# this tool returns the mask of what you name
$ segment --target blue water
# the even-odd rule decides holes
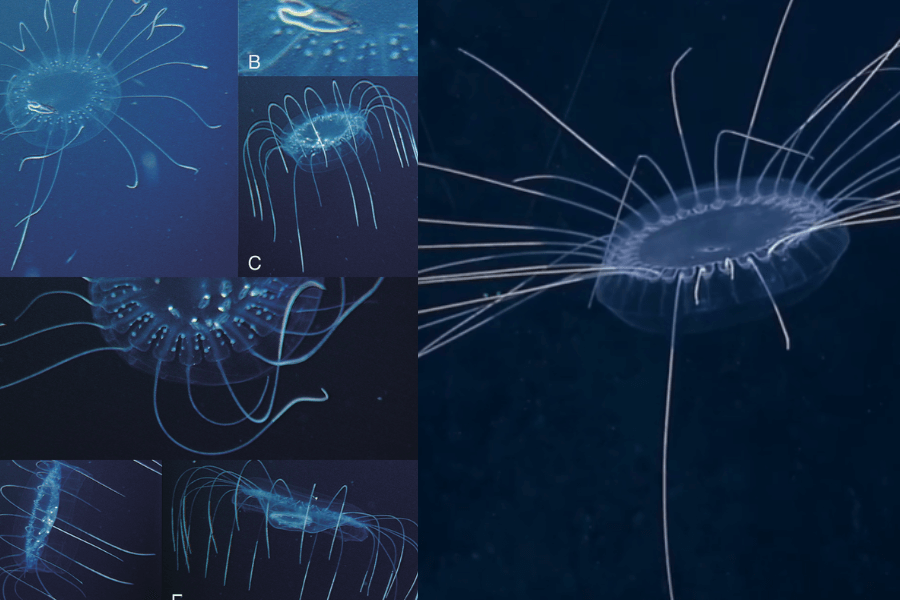
[[[332,398],[326,402],[296,406],[240,455],[253,457],[297,455],[322,458],[413,457],[417,454],[415,358],[412,352],[416,337],[411,316],[415,301],[415,281],[395,278],[384,281],[372,298],[348,318],[308,362],[281,370],[277,403],[281,407],[292,397],[319,395],[324,387]],[[80,455],[125,458],[153,452],[166,458],[185,455],[166,438],[156,422],[153,410],[153,376],[128,364],[113,351],[82,357],[43,375],[0,392],[0,438],[5,446],[33,455],[70,452],[76,447]],[[87,295],[87,282],[52,278],[22,279],[5,281],[0,299],[0,319],[8,325],[0,329],[3,341],[66,321],[91,321],[91,310],[71,297],[44,298],[16,324],[11,321],[38,293],[65,289]],[[101,335],[91,327],[72,327],[35,337],[10,347],[0,348],[3,383],[28,374],[87,349],[106,346]],[[201,448],[220,448],[238,436],[257,431],[255,425],[238,432],[204,424],[190,406],[185,384],[161,381],[158,390],[160,414],[175,439],[187,440]],[[194,387],[194,399],[205,407],[220,406],[228,397],[224,387]],[[265,378],[235,388],[245,398],[261,393]]]
[[[233,271],[236,240],[234,123],[235,81],[233,65],[236,13],[213,2],[172,5],[160,21],[182,23],[188,28],[182,37],[154,55],[160,60],[183,61],[208,65],[208,71],[172,65],[143,75],[123,86],[123,94],[161,94],[177,96],[195,108],[209,123],[223,126],[212,131],[202,126],[191,112],[175,102],[157,99],[123,100],[118,114],[143,131],[178,162],[200,168],[196,175],[169,162],[164,155],[128,126],[114,119],[110,127],[130,148],[138,165],[141,180],[138,189],[127,189],[134,179],[132,165],[120,144],[106,132],[64,153],[57,183],[43,211],[33,219],[14,275],[116,274],[153,275],[227,274]],[[31,161],[18,173],[19,160],[38,153],[37,148],[15,137],[0,141],[0,180],[3,190],[0,206],[0,272],[8,273],[20,238],[20,229],[12,226],[28,212],[37,179],[38,161]],[[0,40],[18,44],[17,23],[25,18],[36,35],[43,35],[44,24],[38,2],[30,11],[11,0],[1,0],[0,5]],[[80,2],[80,28],[95,24],[99,0]],[[61,24],[69,22],[70,3],[55,3],[60,39],[71,39]],[[3,47],[3,64],[25,63]],[[150,6],[140,22],[144,21],[162,6]],[[0,115],[0,128],[9,127],[5,114]],[[45,51],[52,46],[39,37]],[[2,69],[4,79],[11,69]],[[102,29],[109,37],[109,25]]]

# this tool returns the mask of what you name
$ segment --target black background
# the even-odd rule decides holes
[[[239,455],[257,458],[415,458],[417,451],[416,383],[412,315],[415,282],[403,279],[386,279],[370,299],[355,310],[312,358],[301,364],[282,369],[276,408],[297,395],[320,396],[324,387],[331,397],[325,403],[297,405]],[[170,442],[160,430],[153,413],[153,376],[133,368],[112,351],[84,357],[0,392],[3,417],[0,421],[0,446],[5,454],[56,453],[83,458],[122,458],[152,454],[167,458],[184,457],[187,453]],[[6,279],[0,305],[3,341],[60,323],[91,319],[90,309],[74,297],[60,296],[41,299],[17,324],[12,320],[41,292],[66,289],[86,294],[88,283],[77,279]],[[0,367],[4,382],[20,378],[81,351],[105,345],[98,330],[83,325],[48,333],[0,349]],[[233,432],[216,427],[205,428],[191,408],[184,384],[160,382],[159,395],[161,417],[177,438],[206,449],[220,449],[234,443]],[[195,397],[225,401],[227,393],[222,387],[194,388]],[[244,394],[257,395],[264,385],[259,380],[236,388]]]
[[[900,325],[896,311],[895,224],[854,229],[850,249],[822,288],[802,303],[783,310],[794,346],[786,353],[775,318],[677,340],[669,461],[670,527],[676,598],[888,598],[900,593],[900,573],[895,544],[900,528],[895,506],[900,492],[895,430],[900,422]],[[422,501],[425,506],[422,582],[431,598],[456,598],[463,594],[497,598],[666,598],[660,510],[661,441],[667,355],[667,340],[630,329],[595,303],[589,310],[590,284],[549,293],[420,361]],[[556,113],[564,113],[605,3],[481,2],[433,2],[422,8],[422,142],[429,161],[503,179],[550,171],[609,187],[621,184],[598,159],[565,135],[546,167],[558,128],[517,92],[454,49],[461,46],[501,69]],[[651,153],[680,188],[689,183],[672,116],[668,70],[685,49],[694,47],[677,77],[682,116],[699,181],[712,178],[712,143],[721,128],[745,129],[785,2],[726,2],[613,2],[567,122],[627,170],[637,153]],[[827,92],[892,44],[899,31],[900,11],[876,0],[853,3],[798,1],[787,25],[755,131],[764,138],[783,140]],[[584,230],[591,226],[577,215],[484,185],[422,171],[423,216],[533,223]],[[899,83],[885,76],[871,90],[882,101]],[[849,171],[857,175],[890,155],[873,156]],[[732,143],[723,172],[734,172],[737,157]],[[419,303],[440,303],[441,295],[424,290]],[[419,242],[438,238],[424,227]]]

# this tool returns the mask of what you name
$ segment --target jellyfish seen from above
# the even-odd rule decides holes
[[[112,0],[52,1],[17,3],[5,0],[0,5],[5,20],[0,26],[0,75],[4,116],[10,124],[1,126],[0,147],[11,158],[0,165],[0,175],[6,192],[0,211],[0,248],[13,274],[41,276],[84,272],[86,263],[110,271],[133,271],[138,264],[157,273],[182,274],[185,264],[172,256],[191,252],[208,260],[208,269],[228,244],[229,216],[219,219],[219,237],[211,240],[195,219],[199,211],[206,218],[207,199],[221,192],[214,170],[198,178],[199,168],[215,164],[209,133],[222,125],[213,121],[226,90],[196,94],[202,81],[216,84],[218,75],[196,60],[219,56],[213,43],[208,54],[190,46],[204,34],[193,30],[193,10],[173,10],[144,3]],[[180,202],[187,194],[196,201],[190,204]],[[177,21],[179,14],[188,17],[188,25]]]

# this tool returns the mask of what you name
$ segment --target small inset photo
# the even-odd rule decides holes
[[[141,600],[160,597],[160,581],[162,534],[162,469],[160,461],[148,460],[118,461],[0,460],[0,546],[0,580],[4,599],[37,600],[72,598],[115,598],[121,600]]]
[[[163,573],[165,599],[180,593],[184,599],[217,597],[226,600],[287,600],[391,598],[411,600],[418,597],[418,461],[233,461],[211,460],[207,461],[166,461],[164,496],[171,505],[165,508],[166,531],[172,533],[165,542]]]
[[[87,273],[150,274],[160,276],[233,275],[237,232],[234,145],[237,125],[234,108],[237,85],[232,57],[236,49],[236,7],[211,11],[208,3],[174,2],[167,6],[130,0],[0,0],[0,275],[14,277],[82,276]]]
[[[417,271],[418,207],[417,79],[412,77],[379,77],[368,79],[349,77],[270,77],[239,80],[239,122],[242,145],[239,222],[239,275],[415,276]]]
[[[341,76],[416,76],[418,72],[418,2],[414,0],[321,0],[317,3],[304,0],[241,0],[239,10],[239,71],[240,75]]]
[[[28,454],[67,452],[74,448],[83,455],[122,458],[146,452],[168,456],[238,454],[242,457],[315,458],[416,458],[418,453],[418,398],[416,342],[417,287],[415,278],[148,278],[10,278],[0,294],[0,401],[0,452]]]

